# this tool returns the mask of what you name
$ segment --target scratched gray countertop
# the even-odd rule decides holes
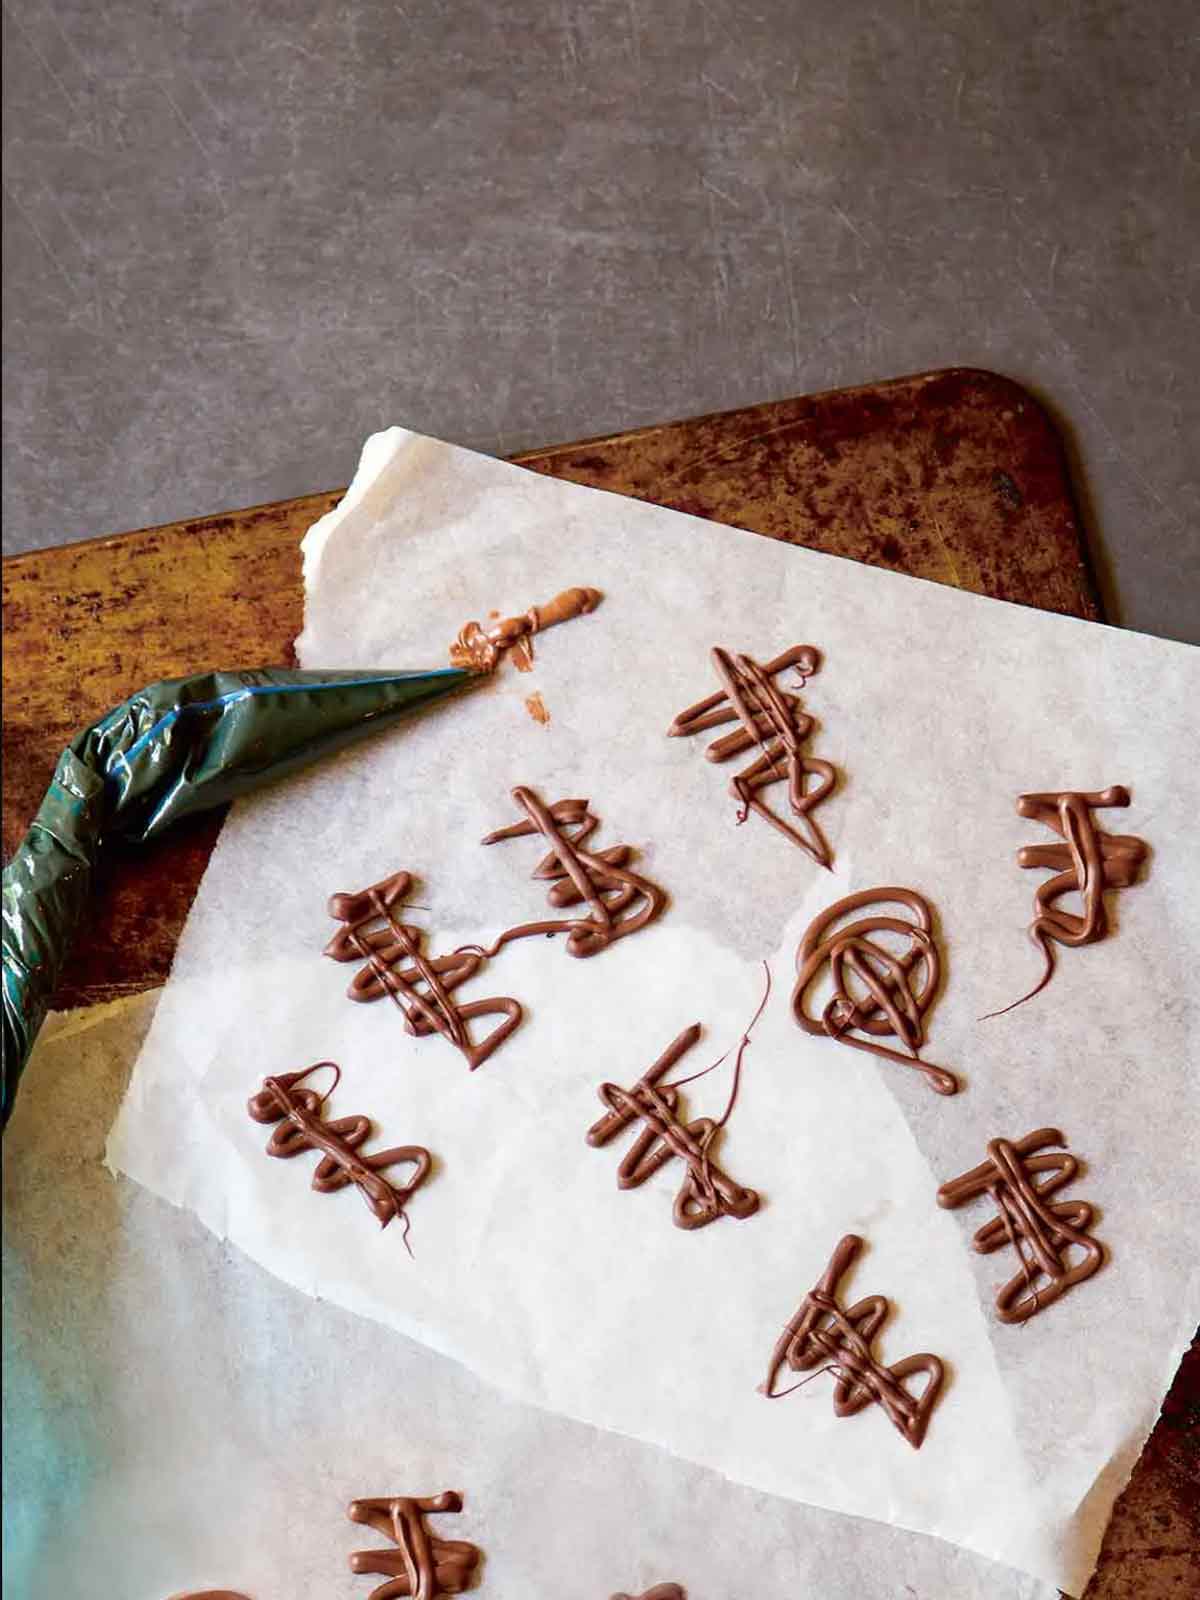
[[[1110,617],[1155,633],[1200,641],[1200,480],[1196,463],[1198,338],[1197,13],[1189,0],[1049,4],[1044,0],[559,0],[410,0],[108,0],[11,0],[5,7],[5,551],[14,551],[326,488],[348,480],[363,436],[393,421],[496,453],[955,363],[991,367],[1029,385],[1065,426]]]

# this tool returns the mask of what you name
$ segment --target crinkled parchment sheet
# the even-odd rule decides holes
[[[1195,970],[1200,951],[1194,726],[1200,667],[1188,648],[984,600],[557,482],[397,430],[370,440],[351,494],[306,540],[305,667],[436,665],[464,619],[517,610],[580,582],[605,591],[597,613],[539,637],[533,674],[511,671],[412,724],[236,807],[213,856],[108,1150],[112,1165],[201,1220],[297,1290],[396,1328],[515,1399],[662,1449],[755,1491],[939,1537],[1078,1594],[1087,1579],[1110,1506],[1142,1444],[1200,1309],[1195,1250]],[[542,913],[536,842],[477,843],[514,816],[513,784],[592,799],[602,845],[628,841],[672,901],[659,923],[585,962],[540,939],[509,947],[461,995],[516,994],[528,1009],[523,1028],[475,1075],[443,1040],[409,1038],[394,1008],[346,1001],[347,968],[322,959],[328,895],[409,868],[435,953]],[[839,895],[889,882],[920,888],[936,905],[948,968],[926,1055],[964,1078],[957,1099],[935,1097],[917,1074],[799,1033],[788,1006],[796,943],[812,915]],[[631,1083],[686,1022],[705,1024],[698,1066],[736,1041],[759,999],[765,960],[775,979],[719,1159],[764,1200],[759,1215],[685,1235],[670,1225],[673,1164],[640,1191],[617,1191],[621,1145],[587,1147],[601,1080]],[[836,763],[843,781],[819,814],[837,858],[831,877],[756,818],[737,828],[725,769],[704,761],[702,741],[664,738],[673,714],[714,687],[707,652],[715,642],[765,658],[798,641],[824,652],[804,702],[820,722],[809,748]],[[1015,1262],[969,1250],[987,1203],[945,1214],[933,1202],[937,1184],[982,1160],[988,1138],[1058,1125],[1086,1167],[1068,1195],[1093,1201],[1111,1261],[1101,1273],[1024,1327],[999,1325],[991,1297]],[[921,1452],[913,1453],[878,1410],[839,1422],[824,1378],[776,1405],[757,1395],[775,1337],[845,1231],[869,1241],[847,1290],[893,1301],[878,1347],[885,1361],[931,1349],[950,1375]],[[1029,988],[1039,964],[1025,933],[1039,876],[1015,867],[1016,848],[1051,836],[1014,813],[1025,789],[1096,789],[1128,783],[1134,805],[1099,820],[1152,845],[1145,881],[1112,897],[1114,936],[1062,956],[1051,988],[1005,1018],[976,1020]],[[344,1066],[330,1114],[368,1111],[383,1143],[422,1142],[437,1154],[438,1173],[412,1203],[412,1261],[395,1229],[377,1230],[357,1194],[313,1195],[305,1161],[272,1162],[244,1104],[263,1076],[326,1057]],[[792,1515],[731,1488],[662,1524],[654,1495],[624,1515],[621,1549],[646,1564],[677,1535],[688,1540],[697,1595],[752,1593],[733,1555],[770,1548],[769,1518]],[[356,1493],[436,1489],[395,1430],[387,1479],[349,1483],[336,1440],[295,1413],[279,1447]],[[562,1592],[608,1592],[569,1555],[628,1493],[617,1472],[580,1497],[554,1578]],[[854,1594],[880,1530],[841,1519],[816,1593]],[[353,1440],[374,1433],[389,1366],[381,1356],[359,1408]],[[686,1091],[689,1113],[720,1112],[728,1081],[716,1073]],[[469,1489],[495,1471],[474,1453],[434,1474]],[[551,720],[534,722],[523,701],[537,689]]]
[[[464,1514],[432,1521],[443,1536],[468,1538],[484,1549],[480,1600],[599,1600],[673,1578],[686,1582],[690,1600],[896,1600],[1054,1600],[1052,1588],[941,1541],[762,1494],[658,1449],[506,1397],[455,1362],[385,1327],[285,1285],[196,1221],[135,1184],[114,1182],[101,1163],[105,1137],[158,997],[50,1020],[25,1078],[5,1143],[4,1422],[5,1600],[157,1600],[185,1590],[227,1585],[256,1600],[366,1600],[372,1581],[349,1574],[348,1553],[377,1543],[343,1515],[359,1494],[463,1490]],[[295,1171],[298,1224],[314,1198]],[[366,1211],[351,1207],[348,1224],[370,1223]]]

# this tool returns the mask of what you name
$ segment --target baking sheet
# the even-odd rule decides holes
[[[388,1329],[284,1285],[188,1215],[103,1169],[103,1141],[157,1001],[155,995],[50,1020],[39,1041],[6,1137],[4,1288],[5,1600],[52,1594],[56,1600],[157,1600],[190,1589],[227,1585],[257,1600],[364,1600],[373,1583],[348,1571],[348,1552],[376,1543],[343,1515],[351,1497],[460,1488],[464,1514],[432,1521],[444,1536],[469,1538],[485,1551],[478,1593],[501,1600],[599,1600],[673,1578],[686,1584],[689,1600],[756,1600],[766,1594],[827,1599],[1054,1600],[1051,1588],[941,1542],[762,1495],[658,1449],[507,1399],[461,1366]]]
[[[113,1165],[184,1207],[293,1285],[394,1326],[468,1366],[510,1395],[668,1449],[754,1488],[937,1535],[1078,1593],[1090,1572],[1108,1510],[1150,1426],[1200,1309],[1200,1282],[1185,1220],[1195,1203],[1194,964],[1199,953],[1190,738],[1200,670],[1188,648],[1024,610],[802,551],[571,486],[395,430],[370,440],[351,495],[308,539],[302,664],[374,667],[436,663],[464,618],[520,608],[577,582],[606,592],[598,613],[540,638],[534,674],[512,673],[405,730],[239,806],[221,836],[109,1150]],[[522,781],[551,799],[587,794],[604,823],[596,844],[631,843],[673,902],[661,922],[586,962],[540,940],[510,947],[462,995],[519,995],[528,1014],[521,1031],[475,1075],[443,1041],[410,1039],[390,1005],[351,1006],[345,967],[321,959],[329,892],[358,889],[403,866],[415,873],[432,951],[442,952],[543,912],[530,840],[480,849],[482,834],[516,818],[507,790]],[[937,906],[949,971],[925,1055],[964,1077],[957,1099],[934,1097],[917,1075],[800,1034],[787,1005],[795,946],[813,914],[841,894],[889,882],[919,887]],[[602,1080],[631,1084],[686,1022],[704,1022],[706,1061],[737,1040],[759,998],[763,960],[775,978],[720,1161],[765,1198],[758,1216],[684,1235],[670,1225],[673,1168],[632,1194],[615,1188],[622,1146],[587,1148]],[[701,741],[664,738],[673,714],[714,687],[706,655],[715,642],[765,658],[798,641],[819,645],[825,662],[804,693],[821,726],[809,748],[837,764],[843,783],[819,814],[836,856],[832,878],[756,819],[736,828],[724,770],[704,761]],[[1016,1329],[996,1323],[991,1294],[1015,1263],[968,1251],[986,1205],[947,1215],[932,1200],[938,1183],[981,1161],[989,1138],[1056,1124],[1087,1166],[1069,1194],[1095,1202],[1111,1265],[1053,1309]],[[848,1291],[893,1300],[879,1348],[885,1361],[932,1349],[951,1374],[920,1454],[906,1447],[879,1412],[840,1422],[819,1383],[773,1406],[756,1395],[777,1334],[845,1231],[869,1240]],[[1152,844],[1146,880],[1112,898],[1116,937],[1063,955],[1050,990],[1005,1018],[976,1020],[1029,988],[1039,963],[1025,936],[1036,878],[1015,868],[1016,848],[1051,837],[1013,812],[1025,789],[1096,789],[1127,782],[1135,804],[1100,821]],[[263,1075],[326,1057],[345,1068],[330,1114],[369,1111],[383,1143],[426,1143],[440,1170],[412,1204],[414,1260],[372,1224],[357,1195],[313,1196],[300,1163],[270,1162],[244,1103]],[[727,1086],[717,1074],[688,1091],[688,1112],[720,1114]],[[543,725],[523,705],[536,688],[551,716]]]

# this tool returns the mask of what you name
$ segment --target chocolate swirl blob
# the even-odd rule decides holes
[[[924,1016],[937,995],[941,969],[930,904],[913,889],[892,886],[860,891],[837,902],[813,919],[797,951],[797,978],[791,1001],[797,1023],[810,1035],[823,1036],[921,1072],[933,1091],[947,1096],[957,1092],[959,1084],[953,1073],[919,1059],[925,1040]],[[834,992],[818,1015],[809,1013],[810,995],[827,968]],[[911,912],[911,921],[877,911],[842,926],[837,926],[855,912],[882,904],[898,904]],[[906,948],[897,952],[877,938],[883,933],[906,941]],[[896,1037],[908,1054],[875,1041]]]
[[[881,1365],[872,1354],[872,1344],[890,1309],[886,1297],[870,1295],[844,1310],[837,1297],[838,1283],[863,1248],[862,1238],[848,1234],[839,1242],[819,1283],[807,1294],[775,1345],[767,1378],[759,1391],[769,1399],[781,1398],[792,1390],[777,1391],[778,1376],[785,1366],[799,1373],[819,1367],[835,1372],[834,1411],[839,1418],[854,1415],[873,1403],[879,1404],[898,1431],[916,1449],[924,1442],[930,1414],[942,1387],[945,1367],[939,1358],[926,1352],[907,1357],[891,1366]],[[905,1385],[912,1376],[925,1377],[925,1386],[916,1396]]]
[[[801,709],[798,695],[781,688],[773,679],[788,668],[796,669],[802,688],[820,667],[820,653],[811,645],[796,645],[763,666],[749,656],[714,647],[710,658],[722,689],[682,711],[668,727],[668,737],[688,736],[736,721],[741,728],[714,740],[705,751],[707,761],[721,763],[757,748],[758,756],[730,782],[730,792],[739,800],[739,824],[753,811],[823,866],[831,869],[833,855],[812,812],[836,787],[836,770],[828,761],[803,754],[801,747],[817,727],[813,718]],[[785,779],[793,822],[776,814],[761,797],[761,790]]]
[[[1048,1204],[1049,1197],[1074,1180],[1080,1168],[1076,1158],[1064,1149],[1053,1151],[1048,1147],[1066,1145],[1060,1130],[1043,1127],[1015,1142],[996,1138],[988,1143],[987,1161],[939,1187],[937,1205],[950,1210],[988,1194],[1000,1213],[978,1229],[973,1238],[973,1249],[984,1255],[1011,1244],[1020,1261],[1020,1270],[998,1290],[995,1303],[999,1319],[1007,1324],[1024,1322],[1062,1297],[1066,1292],[1098,1271],[1105,1259],[1104,1247],[1087,1232],[1095,1213],[1086,1201]]]
[[[1124,786],[1115,785],[1101,792],[1055,792],[1022,794],[1017,801],[1018,814],[1052,828],[1064,842],[1057,844],[1024,846],[1016,857],[1021,868],[1048,869],[1055,874],[1035,891],[1035,916],[1027,932],[1043,956],[1043,973],[1035,986],[1018,1000],[987,1017],[1003,1015],[1037,995],[1048,985],[1055,969],[1054,943],[1075,948],[1101,941],[1109,931],[1103,896],[1106,890],[1132,886],[1149,851],[1146,843],[1135,836],[1106,834],[1096,827],[1093,810],[1130,806],[1130,793]],[[1057,902],[1074,891],[1081,895],[1083,915],[1064,911]]]
[[[471,1585],[482,1554],[478,1547],[466,1541],[441,1539],[427,1526],[427,1515],[461,1513],[463,1506],[462,1496],[453,1490],[431,1497],[417,1498],[402,1496],[354,1499],[347,1511],[349,1518],[391,1541],[398,1548],[355,1551],[348,1560],[354,1574],[381,1574],[388,1580],[371,1591],[366,1600],[438,1600],[439,1596],[459,1594]]]

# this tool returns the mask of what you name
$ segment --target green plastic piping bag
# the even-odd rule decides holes
[[[462,670],[375,673],[264,669],[216,672],[160,682],[138,691],[76,737],[61,755],[52,783],[24,840],[3,872],[3,1123],[7,1123],[21,1074],[90,901],[95,868],[106,841],[118,837],[135,843],[152,840],[180,818],[229,801],[352,742],[367,733],[478,678]]]

